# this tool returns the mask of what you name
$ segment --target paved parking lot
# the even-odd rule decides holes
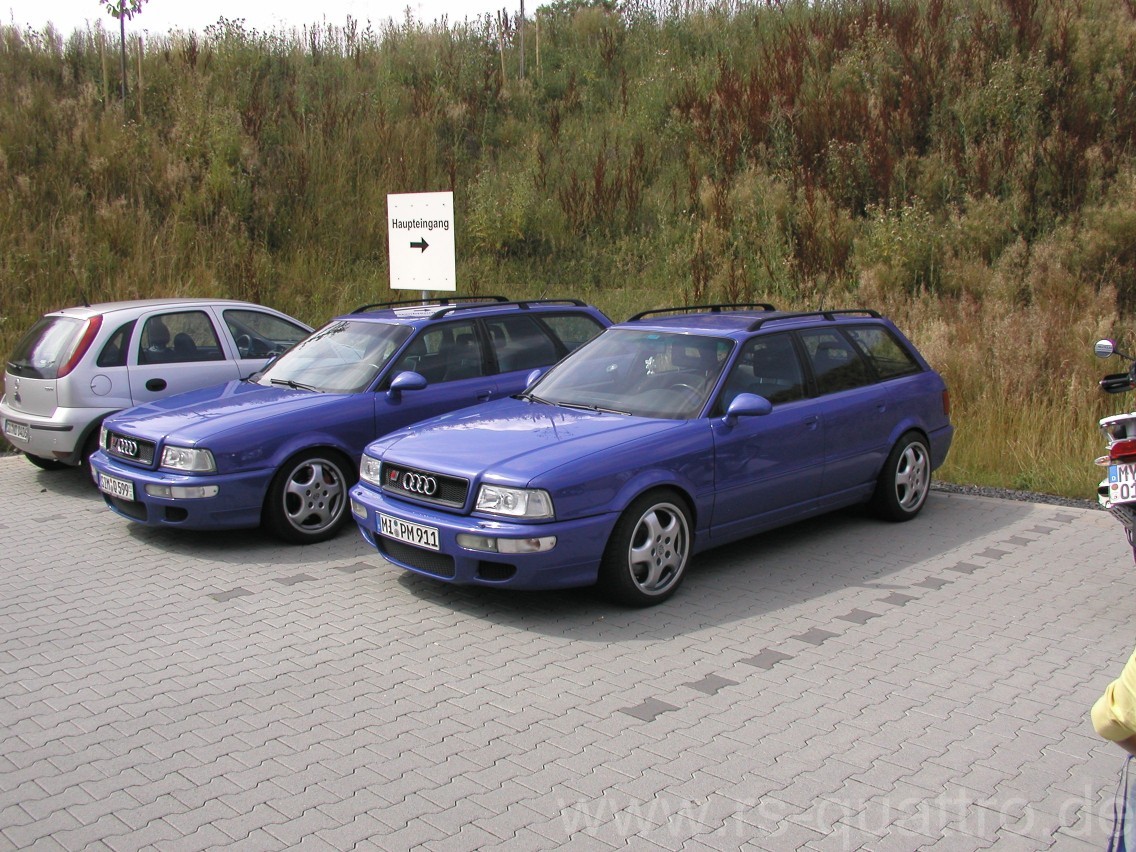
[[[178,534],[141,528],[110,514],[79,473],[43,474],[18,457],[3,457],[0,468],[0,849],[191,849],[232,846],[248,849],[609,849],[1103,849],[1111,822],[1111,799],[1123,753],[1094,736],[1086,711],[1136,643],[1136,570],[1118,525],[1102,512],[936,492],[916,522],[891,526],[852,511],[766,535],[702,557],[675,599],[654,610],[620,610],[587,593],[510,594],[448,588],[389,568],[353,531],[323,546],[289,548],[258,533]]]

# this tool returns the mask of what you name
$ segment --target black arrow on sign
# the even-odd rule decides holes
[[[411,248],[417,248],[424,252],[428,248],[428,244],[424,238],[420,238],[418,241],[409,243]]]

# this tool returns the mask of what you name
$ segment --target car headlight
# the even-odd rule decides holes
[[[104,425],[100,425],[98,444],[100,449],[105,449],[107,445],[108,428]]]
[[[359,475],[360,480],[377,487],[381,487],[381,480],[380,476],[381,468],[381,464],[380,460],[363,454],[361,461]]]
[[[189,472],[215,472],[216,468],[213,456],[209,450],[178,447],[174,446],[166,446],[163,450],[160,467]]]
[[[512,517],[535,519],[553,518],[553,507],[550,495],[542,489],[522,489],[483,484],[478,493],[475,510]]]

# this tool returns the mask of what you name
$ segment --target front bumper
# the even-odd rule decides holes
[[[560,522],[522,524],[453,514],[394,499],[366,485],[356,484],[350,492],[352,514],[365,540],[395,565],[422,575],[454,584],[488,586],[530,590],[568,588],[592,585],[596,582],[604,548],[619,515],[609,514]],[[470,549],[458,544],[458,535],[511,539],[530,539],[534,537],[556,537],[556,545],[549,550],[535,553],[501,553]],[[379,514],[384,514],[406,523],[437,529],[438,550],[412,545],[384,536],[380,532]]]
[[[109,508],[126,518],[146,525],[200,530],[253,528],[260,524],[262,508],[273,470],[258,470],[207,476],[180,474],[140,468],[121,463],[100,450],[91,457],[91,474]],[[217,488],[216,496],[191,498],[158,497],[147,493],[147,485],[162,488]],[[133,500],[108,493],[100,484],[100,474],[132,484]]]

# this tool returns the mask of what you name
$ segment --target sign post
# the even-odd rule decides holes
[[[419,289],[423,291],[423,300],[427,300],[427,291],[456,291],[456,264],[454,231],[453,192],[388,194],[388,232],[390,283],[391,289]]]

